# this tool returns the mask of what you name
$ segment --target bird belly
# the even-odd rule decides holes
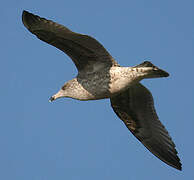
[[[109,90],[112,95],[113,93],[113,95],[123,91],[130,87],[132,85],[139,82],[140,80],[134,73],[131,69],[133,68],[123,67],[119,67],[121,68],[116,68],[112,70],[110,74],[111,74],[111,81],[109,86],[110,88]]]
[[[138,82],[139,81],[132,71],[131,72],[131,68],[125,67],[112,67],[109,71],[93,74],[87,76],[87,78],[80,78],[78,77],[77,81],[79,84],[79,88],[76,88],[82,91],[81,96],[79,96],[79,100],[93,100],[100,99],[109,98],[120,92],[125,90],[126,89],[131,85]]]
[[[119,78],[113,81],[110,85],[110,92],[112,95],[116,94],[125,90],[135,83],[139,82],[138,81],[128,77],[124,77],[122,78],[123,77]]]

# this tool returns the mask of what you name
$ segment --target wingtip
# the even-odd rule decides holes
[[[28,11],[24,10],[23,10],[22,14],[29,13]]]
[[[181,166],[177,168],[177,170],[182,171],[182,167]]]
[[[27,15],[32,13],[27,12],[29,11],[23,10],[22,15],[22,20],[24,20]]]
[[[38,16],[35,15],[25,10],[23,10],[22,15],[22,21],[25,27],[30,30],[33,23],[34,24],[37,20]]]
[[[30,27],[27,25],[27,16],[31,13],[27,12],[29,11],[23,10],[22,15],[22,21],[25,27],[28,28]]]
[[[165,163],[174,168],[180,171],[182,171],[182,164],[180,160],[180,159],[177,154],[176,154],[174,158],[173,159],[175,160],[171,161],[173,160],[169,161],[168,159],[164,159],[156,155],[157,157]]]
[[[182,165],[180,161],[175,167],[176,169],[182,171]]]

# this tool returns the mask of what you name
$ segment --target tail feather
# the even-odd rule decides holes
[[[144,62],[138,65],[134,66],[134,67],[138,68],[139,67],[155,67],[152,63],[148,61],[144,61]]]
[[[142,69],[142,72],[146,72],[146,76],[145,74],[144,78],[155,78],[164,77],[168,77],[169,75],[170,74],[165,71],[152,64],[151,62],[147,61],[144,62],[136,66],[134,66],[134,68],[141,69]]]

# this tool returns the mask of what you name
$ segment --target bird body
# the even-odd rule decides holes
[[[134,84],[138,83],[140,80],[151,76],[152,78],[157,77],[158,73],[152,72],[154,67],[155,69],[162,72],[160,76],[168,76],[168,74],[162,70],[157,69],[158,68],[154,66],[149,62],[144,62],[144,64],[148,64],[151,66],[149,67],[122,67],[114,66],[110,68],[105,68],[101,71],[97,71],[83,75],[78,74],[78,76],[64,84],[64,85],[59,91],[59,92],[54,95],[50,98],[50,101],[52,101],[62,97],[68,97],[79,100],[96,100],[101,99],[110,98],[119,93],[120,93],[128,88]]]
[[[111,106],[116,114],[124,123],[131,132],[146,148],[161,160],[171,166],[181,171],[181,164],[175,148],[175,145],[165,128],[159,120],[155,110],[153,98],[149,90],[140,83],[141,79],[150,78],[168,77],[170,75],[163,70],[155,66],[150,62],[146,61],[134,67],[121,67],[100,43],[90,36],[73,32],[64,26],[54,22],[25,11],[23,11],[22,18],[24,26],[41,40],[59,49],[65,53],[71,58],[78,70],[78,75],[64,84],[58,92],[50,98],[50,102],[59,98],[66,97],[81,100],[93,100],[109,98],[110,100]]]

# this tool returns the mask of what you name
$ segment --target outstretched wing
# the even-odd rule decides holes
[[[111,101],[111,105],[114,111],[136,138],[151,152],[160,159],[169,165],[177,169],[181,170],[181,165],[179,157],[177,156],[177,152],[175,148],[175,145],[172,140],[165,128],[159,120],[155,110],[154,105],[153,98],[149,90],[139,83],[134,85],[124,92],[110,99]]]
[[[64,26],[56,23],[50,20],[45,19],[38,16],[30,13],[26,11],[23,11],[22,18],[23,23],[26,28],[32,33],[36,35],[39,39],[52,45],[66,53],[74,62],[79,72],[83,70],[86,74],[88,70],[89,71],[95,71],[105,67],[118,66],[117,62],[113,58],[99,42],[93,38],[87,35],[84,35],[73,32]]]

